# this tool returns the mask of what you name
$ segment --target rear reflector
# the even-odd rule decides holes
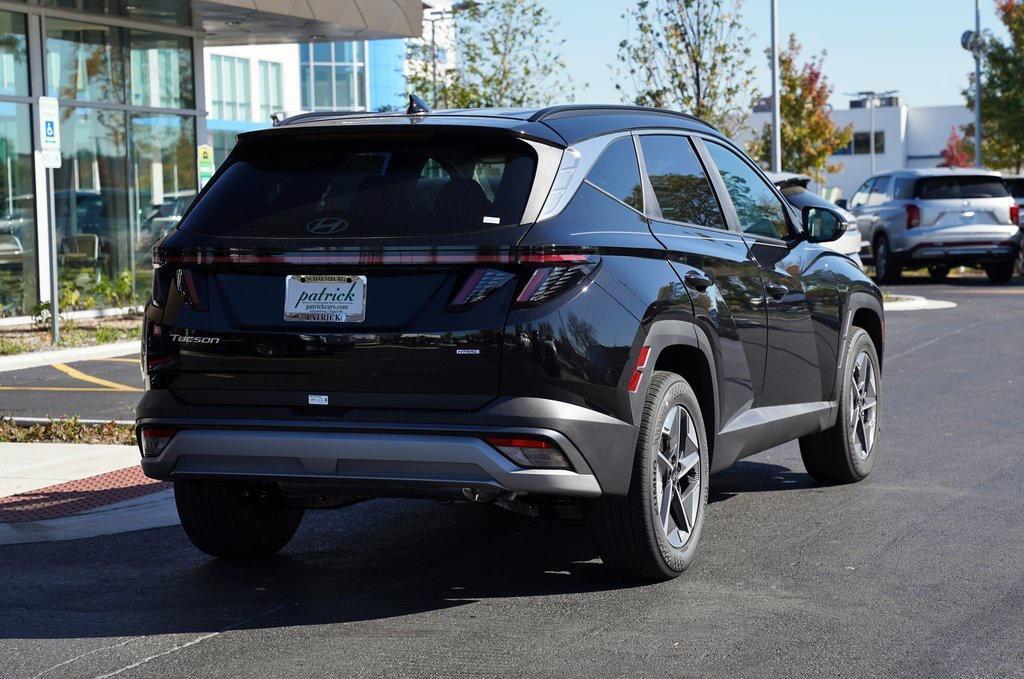
[[[650,350],[650,346],[643,346],[640,351],[635,363],[633,372],[628,385],[628,391],[634,393],[638,390],[649,356]]]
[[[562,452],[551,442],[543,439],[515,436],[490,436],[483,439],[517,465],[524,467],[568,469],[572,467]]]
[[[143,457],[156,457],[160,455],[179,429],[168,427],[156,427],[144,426],[141,431],[139,444],[141,453]]]

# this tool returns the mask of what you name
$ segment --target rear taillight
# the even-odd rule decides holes
[[[178,269],[175,279],[176,287],[182,299],[190,310],[198,312],[207,311],[208,307],[208,282],[206,273],[197,273],[189,269]]]
[[[530,272],[516,297],[515,304],[519,306],[535,306],[549,300],[583,280],[594,270],[599,260],[595,257],[579,254],[547,254],[523,254],[517,259],[520,264],[542,264]]]
[[[907,228],[914,228],[920,226],[920,208],[916,205],[907,205],[906,208],[907,224]]]
[[[519,466],[526,467],[567,469],[572,468],[566,457],[556,445],[545,439],[513,435],[511,436],[490,436],[483,438],[486,442],[495,448],[507,458]]]
[[[449,305],[455,307],[469,306],[482,301],[493,292],[501,287],[514,278],[514,274],[498,269],[480,268],[474,270],[462,280]]]
[[[1018,204],[1014,203],[1010,208],[1010,223],[1014,225],[1020,225],[1020,209]]]
[[[171,283],[172,273],[168,267],[156,265],[153,270],[152,299],[154,304],[161,307],[166,304]]]
[[[139,445],[141,453],[143,457],[157,457],[164,451],[171,440],[178,431],[178,428],[154,426],[143,426],[140,432],[139,439]]]

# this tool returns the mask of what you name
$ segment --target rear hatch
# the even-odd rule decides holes
[[[1015,223],[1011,222],[1011,209],[1013,201],[1001,177],[986,175],[966,175],[958,174],[945,177],[926,177],[918,180],[914,188],[915,204],[920,208],[920,228],[935,230],[943,239],[951,242],[997,240],[1008,238],[1016,232]]]
[[[153,331],[148,333],[147,366],[153,386],[166,386],[188,403],[287,406],[322,411],[338,408],[476,408],[498,394],[500,350],[505,317],[529,276],[513,247],[530,225],[521,222],[533,188],[537,159],[535,148],[524,141],[503,137],[443,134],[434,129],[430,135],[389,133],[367,137],[278,134],[243,140],[196,204],[158,249]]]

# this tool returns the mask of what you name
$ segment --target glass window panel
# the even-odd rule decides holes
[[[30,110],[28,104],[0,103],[0,316],[29,315],[38,301],[38,281],[36,233]]]
[[[329,66],[314,66],[314,106],[318,109],[329,109],[333,108],[334,104],[332,92],[332,68]]]
[[[609,194],[637,210],[641,210],[642,200],[642,189],[638,163],[632,137],[627,137],[613,142],[604,152],[588,175],[587,180]]]
[[[136,282],[136,290],[148,290],[152,282],[152,246],[177,225],[184,210],[196,195],[196,143],[194,118],[190,116],[140,114],[130,115],[130,139],[129,174],[133,209],[132,236]]]
[[[311,67],[303,66],[300,70],[301,102],[302,109],[308,111],[313,109],[311,100],[312,82],[311,73],[312,75]]]
[[[353,43],[353,60],[357,62],[362,62],[365,58],[365,41],[361,41]]]
[[[354,87],[354,74],[352,65],[335,66],[336,100],[335,104],[337,108],[351,108],[358,105],[355,99],[356,93]]]
[[[357,68],[355,72],[356,94],[356,98],[354,106],[358,108],[365,109],[367,105],[365,69],[361,68]]]
[[[337,62],[349,62],[353,61],[353,42],[336,42],[334,45],[334,60]]]
[[[130,84],[131,104],[168,108],[194,108],[194,96],[191,39],[183,36],[174,36],[132,29],[129,33],[130,47],[131,79]]]
[[[781,201],[755,170],[734,152],[718,144],[708,142],[707,147],[727,188],[739,218],[741,231],[751,234],[775,238],[786,238],[789,233],[787,218]]]
[[[130,246],[128,222],[128,196],[125,166],[127,134],[125,116],[123,112],[83,108],[61,108],[62,167],[54,171],[55,183],[54,195],[59,279],[62,289],[76,290],[78,300],[70,307],[106,306],[116,301],[105,296],[103,283],[126,276],[130,281],[135,268],[134,251]]]
[[[25,15],[6,12],[0,12],[0,94],[24,96],[28,96],[28,70],[26,44],[26,20]]]
[[[124,103],[123,32],[121,28],[46,17],[47,94],[58,98]]]
[[[724,229],[725,225],[717,200],[704,170],[687,138],[674,135],[645,135],[640,138],[647,173],[664,218],[672,221]]]
[[[313,61],[320,63],[329,63],[333,61],[331,47],[333,46],[328,42],[320,42],[312,44]]]
[[[170,2],[165,0],[44,0],[40,4],[49,5],[72,10],[126,17],[138,20],[183,26],[191,26],[190,2],[182,0]]]
[[[236,120],[247,121],[251,120],[252,114],[249,63],[248,59],[236,59],[234,64],[235,70],[235,84],[234,97],[236,104]]]

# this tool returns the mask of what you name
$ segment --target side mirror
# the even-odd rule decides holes
[[[835,201],[835,204],[839,207],[843,209],[848,209],[848,202],[846,198],[842,198]]]
[[[803,225],[808,241],[818,243],[833,241],[841,237],[850,225],[843,215],[836,211],[825,207],[807,206],[802,211]]]

